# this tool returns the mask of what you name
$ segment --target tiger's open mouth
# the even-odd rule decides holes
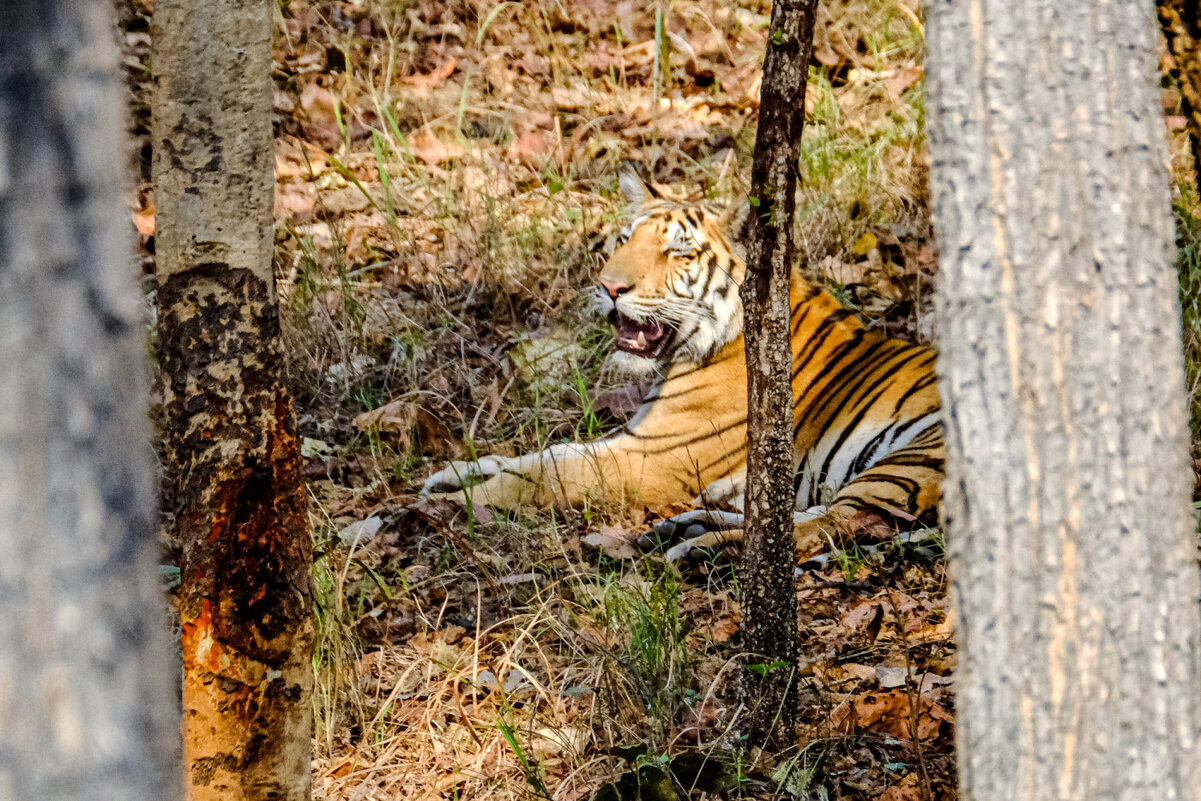
[[[653,358],[660,355],[675,335],[675,329],[653,320],[638,322],[618,312],[612,319],[615,330],[617,348],[628,353],[647,358]]]

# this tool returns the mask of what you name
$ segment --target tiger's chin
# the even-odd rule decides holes
[[[642,356],[622,350],[613,350],[605,360],[605,371],[622,380],[638,384],[652,384],[662,378],[665,372],[666,364],[662,358]]]

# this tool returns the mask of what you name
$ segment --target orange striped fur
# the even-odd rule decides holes
[[[738,288],[746,266],[730,239],[730,212],[668,200],[627,172],[621,183],[636,210],[600,276],[622,350],[614,359],[625,370],[662,376],[635,417],[618,432],[597,442],[560,444],[534,454],[453,463],[426,481],[426,492],[466,494],[475,502],[507,507],[606,500],[657,506],[698,499],[707,507],[741,510],[746,460],[746,369]],[[871,331],[827,293],[796,275],[791,286],[797,542],[802,559],[828,548],[831,537],[845,535],[859,513],[870,512],[904,522],[932,517],[938,504],[944,459],[933,351]],[[719,523],[670,549],[669,558],[740,539],[739,514],[710,516]],[[697,514],[681,516],[679,526],[659,526],[660,533],[696,532]]]

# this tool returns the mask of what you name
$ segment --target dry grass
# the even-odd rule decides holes
[[[538,393],[548,382],[509,373],[503,350],[526,332],[587,345],[574,368],[590,381],[606,334],[587,320],[579,290],[588,286],[597,251],[622,209],[613,199],[615,165],[624,158],[640,158],[657,178],[720,200],[738,196],[749,153],[765,18],[736,3],[709,1],[672,4],[666,25],[673,54],[656,68],[654,14],[637,4],[561,3],[502,5],[362,3],[354,30],[337,36],[330,7],[291,4],[282,21],[281,63],[339,52],[345,71],[304,72],[300,68],[281,84],[279,108],[292,110],[281,124],[279,255],[297,378],[323,438],[347,427],[340,416],[406,397],[435,415],[464,425],[472,440],[521,449],[574,429],[579,419],[550,411],[582,405],[578,393]],[[886,290],[883,306],[914,294],[905,279],[924,270],[916,249],[927,237],[922,149],[921,37],[909,5],[854,2],[828,12],[817,54],[831,67],[814,71],[806,152],[803,239],[814,271],[836,283]]]
[[[942,566],[920,554],[872,565],[854,555],[801,581],[806,736],[792,754],[742,753],[730,739],[740,712],[729,691],[738,617],[729,570],[706,567],[683,582],[654,562],[612,561],[581,542],[590,533],[644,526],[645,512],[601,509],[504,517],[486,511],[414,507],[412,489],[433,464],[465,453],[526,451],[559,439],[597,436],[623,415],[599,367],[610,333],[589,316],[586,287],[623,207],[616,195],[616,164],[631,157],[682,192],[723,201],[739,198],[750,157],[768,4],[725,0],[468,2],[464,0],[284,0],[276,38],[277,271],[316,522],[319,617],[316,796],[323,799],[586,798],[632,765],[646,771],[678,769],[674,756],[696,752],[723,765],[724,797],[830,797],[907,801],[954,798],[948,677],[953,669]],[[930,334],[925,302],[937,260],[928,225],[921,26],[915,0],[835,0],[822,4],[807,104],[801,234],[808,270],[881,328],[915,338]],[[123,18],[135,104],[133,128],[145,141],[146,17],[150,0],[127,0]],[[138,218],[152,221],[153,195],[145,182],[137,190]],[[1188,172],[1177,131],[1173,155],[1181,176]],[[1197,270],[1181,270],[1193,303]],[[1196,202],[1185,190],[1179,205],[1184,217]],[[1197,262],[1196,228],[1184,256]],[[356,543],[364,520],[375,534]]]
[[[869,643],[846,617],[883,573],[854,561],[811,577],[810,707],[808,745],[792,754],[743,753],[731,739],[741,713],[730,691],[738,618],[729,569],[704,569],[684,582],[655,562],[612,561],[580,541],[588,534],[645,525],[645,513],[600,509],[522,516],[413,507],[411,489],[432,463],[465,453],[525,451],[562,438],[598,436],[623,414],[599,368],[610,334],[590,316],[586,287],[623,207],[615,195],[616,164],[640,159],[655,178],[699,199],[738,200],[751,150],[768,4],[705,0],[650,4],[593,0],[504,3],[295,0],[280,5],[276,51],[278,280],[314,505],[319,620],[316,791],[318,798],[584,798],[614,779],[674,773],[680,792],[725,783],[727,797],[769,797],[813,783],[844,793],[869,771],[873,788],[901,787],[911,746],[847,717],[856,692],[876,686],[870,679],[824,678],[834,652],[855,641],[854,659],[899,666],[902,622],[877,620]],[[823,5],[806,129],[803,240],[812,271],[870,314],[913,334],[911,306],[929,269],[922,146],[921,32],[912,0],[849,0]],[[145,136],[145,0],[129,0],[124,19],[135,102],[134,131]],[[153,193],[145,182],[136,195],[143,229],[153,214]],[[926,738],[945,753],[949,730],[938,724]],[[917,592],[938,610],[941,579]],[[687,754],[704,754],[700,769],[682,767]],[[946,787],[947,765],[924,786]],[[939,610],[921,624],[941,625]]]
[[[1174,179],[1173,200],[1177,221],[1177,267],[1179,275],[1187,388],[1189,392],[1195,475],[1194,501],[1201,500],[1201,198],[1198,194],[1198,183],[1193,172],[1194,164],[1192,146],[1182,111],[1180,93],[1170,80],[1164,79],[1169,85],[1163,90],[1163,102],[1169,130],[1170,158],[1169,167]],[[1166,46],[1161,51],[1161,58],[1166,58]]]
[[[714,599],[644,565],[612,563],[600,571],[579,559],[579,541],[560,527],[556,539],[540,541],[534,569],[527,574],[510,573],[513,554],[524,549],[510,540],[546,536],[557,528],[552,521],[542,521],[535,531],[504,522],[484,525],[465,562],[439,568],[416,564],[398,570],[407,580],[392,583],[394,598],[385,601],[362,579],[363,571],[392,576],[378,545],[326,562],[325,641],[320,661],[322,758],[316,764],[319,790],[326,798],[513,798],[548,793],[555,798],[586,797],[614,773],[608,750],[620,744],[648,743],[653,753],[668,753],[699,740],[708,748],[730,746],[696,728],[676,725],[693,709],[710,710],[728,655],[710,654],[703,670],[693,670],[695,660],[714,650],[711,634],[687,631],[680,605],[702,605],[718,619],[729,595]],[[364,615],[385,614],[367,636],[376,642],[364,644]],[[359,576],[358,584],[344,584],[342,576]]]

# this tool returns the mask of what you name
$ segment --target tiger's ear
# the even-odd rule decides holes
[[[722,212],[721,222],[732,242],[744,243],[748,233],[748,227],[750,219],[751,207],[747,199],[730,205]]]
[[[619,172],[619,185],[625,198],[632,208],[637,209],[644,205],[650,198],[658,198],[662,196],[653,185],[648,185],[642,178],[635,162],[627,161],[622,163]]]

